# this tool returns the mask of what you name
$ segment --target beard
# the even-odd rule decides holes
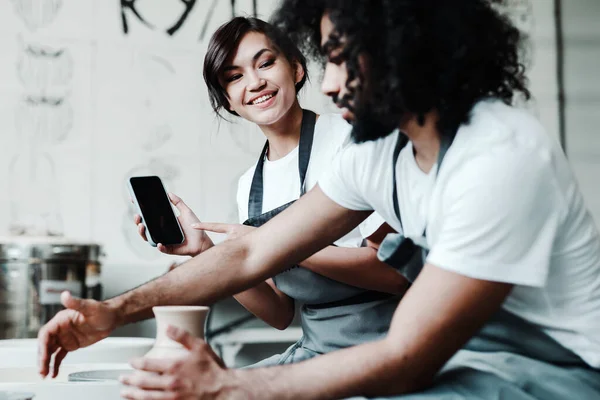
[[[364,143],[362,142],[377,140],[386,136],[393,132],[398,126],[398,122],[390,113],[383,110],[377,110],[370,102],[364,101],[360,101],[356,92],[351,92],[340,98],[333,97],[333,100],[338,108],[347,108],[354,116],[353,120],[349,121],[352,125],[351,138],[354,143]],[[350,104],[359,104],[356,107]]]
[[[364,143],[362,142],[377,140],[387,136],[395,130],[398,124],[390,121],[391,119],[379,114],[370,107],[363,107],[363,109],[356,112],[356,119],[352,124],[351,137],[354,143]]]

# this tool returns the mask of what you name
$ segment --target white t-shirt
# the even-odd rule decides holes
[[[331,165],[332,161],[342,148],[349,143],[349,134],[352,128],[342,117],[336,114],[325,114],[319,116],[315,124],[313,141],[310,159],[305,179],[306,191],[310,190],[317,182],[319,178]],[[284,157],[274,161],[270,161],[265,157],[263,169],[263,208],[262,212],[266,212],[299,198],[300,192],[300,182],[298,166],[298,146]],[[334,243],[343,247],[360,247],[364,238],[368,237],[378,229],[384,221],[378,214],[374,213],[359,226]],[[255,164],[241,176],[238,183],[237,200],[240,224],[248,218],[248,204],[250,189],[256,165]]]
[[[482,101],[474,107],[470,124],[461,125],[437,175],[437,164],[427,175],[417,167],[410,143],[401,152],[396,166],[398,197],[406,237],[420,236],[427,221],[428,263],[473,278],[512,283],[516,285],[503,305],[505,309],[535,324],[564,346],[570,349],[594,367],[600,367],[600,238],[592,218],[586,208],[576,180],[560,147],[544,130],[537,120],[524,111],[510,107],[499,101]],[[322,190],[334,201],[344,207],[355,210],[374,209],[396,230],[401,230],[393,208],[392,193],[392,167],[393,152],[398,132],[380,140],[346,147],[319,183]]]

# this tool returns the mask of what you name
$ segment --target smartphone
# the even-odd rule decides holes
[[[129,178],[129,187],[130,193],[142,217],[142,222],[146,229],[146,236],[150,245],[155,246],[159,243],[166,245],[172,245],[181,244],[184,240],[184,236],[170,201],[162,183],[158,176],[141,176]]]

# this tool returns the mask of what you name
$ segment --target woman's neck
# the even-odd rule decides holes
[[[274,124],[259,126],[268,140],[269,146],[267,157],[269,161],[274,161],[284,157],[295,148],[297,147],[299,143],[303,112],[297,100],[285,115]]]

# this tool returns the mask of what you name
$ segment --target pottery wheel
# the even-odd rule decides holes
[[[0,391],[0,400],[29,400],[33,399],[35,395],[34,393],[20,392],[6,392]]]
[[[106,370],[84,371],[80,372],[72,373],[68,375],[68,381],[73,382],[81,382],[104,381],[118,381],[119,376],[132,373],[133,369],[122,369],[118,370]],[[0,400],[2,400],[1,396]]]

